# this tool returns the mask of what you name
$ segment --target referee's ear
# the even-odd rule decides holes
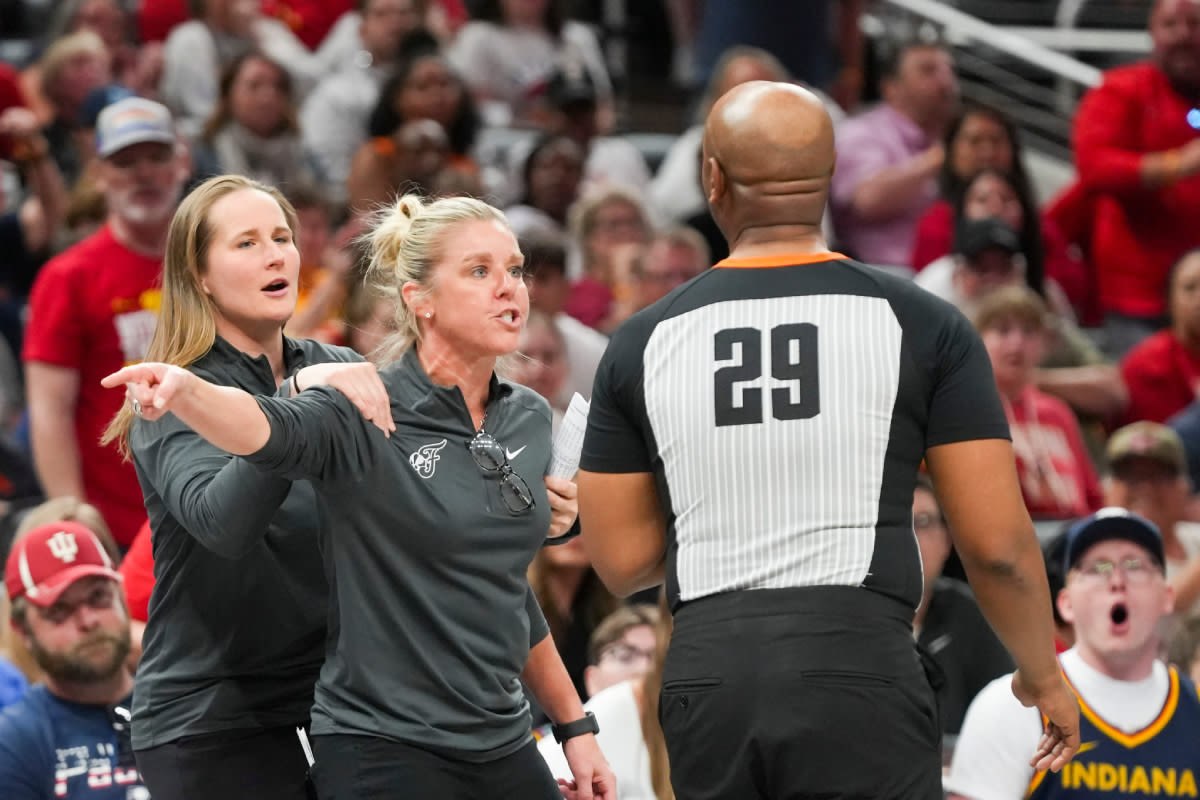
[[[706,174],[708,187],[707,198],[710,205],[717,203],[726,193],[728,188],[727,178],[719,162],[715,157],[709,156],[705,159],[704,170]]]

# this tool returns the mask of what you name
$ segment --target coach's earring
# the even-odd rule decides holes
[[[430,319],[432,316],[432,312],[426,312],[424,316],[425,316],[426,319]]]

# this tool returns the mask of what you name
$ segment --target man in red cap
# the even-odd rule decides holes
[[[77,522],[64,521],[38,526],[14,544],[6,563],[5,584],[12,607],[11,623],[46,675],[46,683],[31,689],[23,700],[0,713],[0,786],[8,800],[41,800],[83,798],[90,800],[141,800],[149,797],[136,770],[129,738],[129,702],[134,680],[124,665],[130,649],[129,619],[119,585],[121,578],[94,532]]]

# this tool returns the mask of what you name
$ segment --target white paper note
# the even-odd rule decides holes
[[[589,404],[580,394],[575,393],[562,420],[553,444],[551,459],[547,475],[573,480],[578,469],[585,434]]]
[[[296,732],[309,767],[313,766],[315,761],[308,737],[305,729],[301,727],[297,727]]]

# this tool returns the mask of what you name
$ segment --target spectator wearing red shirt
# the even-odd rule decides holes
[[[1031,516],[1046,519],[1066,519],[1087,515],[1103,506],[1103,494],[1076,418],[1066,403],[1037,389],[1035,379],[1050,330],[1048,310],[1043,300],[1028,287],[1015,285],[998,289],[983,300],[976,314],[975,323],[990,357],[998,389],[1004,404],[1010,428],[1017,469],[1026,506]]]
[[[1094,209],[1088,251],[1096,270],[1109,348],[1113,355],[1122,355],[1138,341],[1166,324],[1164,297],[1170,265],[1197,242],[1196,224],[1200,217],[1200,0],[1158,0],[1150,15],[1149,31],[1154,44],[1150,61],[1108,70],[1101,85],[1084,96],[1074,120],[1073,144],[1080,181],[1093,198]]]
[[[113,448],[101,448],[99,438],[124,401],[120,394],[103,390],[99,379],[122,366],[142,359],[155,325],[161,262],[167,227],[189,171],[184,149],[177,143],[170,113],[160,104],[140,98],[126,98],[104,109],[97,122],[97,173],[108,211],[104,227],[46,264],[33,287],[23,355],[27,372],[27,393],[35,467],[47,496],[76,496],[99,507],[119,544],[127,548],[146,516],[134,468]]]
[[[1143,420],[1164,423],[1175,414],[1184,409],[1200,396],[1200,249],[1193,249],[1184,255],[1171,269],[1169,288],[1169,306],[1171,327],[1153,334],[1134,347],[1121,362],[1122,375],[1128,388],[1130,400],[1122,424]]]

